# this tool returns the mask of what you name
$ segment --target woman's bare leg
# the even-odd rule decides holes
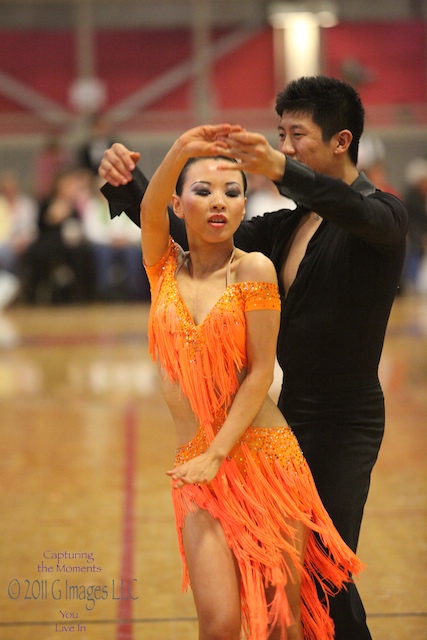
[[[238,640],[240,636],[241,622],[239,578],[239,573],[235,559],[227,544],[222,527],[207,511],[196,509],[194,513],[190,513],[186,516],[182,532],[185,555],[196,608],[199,622],[199,640]]]
[[[290,573],[286,587],[286,593],[289,605],[293,618],[293,624],[286,629],[287,635],[287,640],[304,640],[303,632],[301,624],[301,568],[297,567],[289,555],[284,552],[283,554]],[[302,565],[307,543],[309,532],[308,528],[299,522],[293,522],[292,526],[296,531],[296,537],[292,544],[297,540],[297,545],[296,545],[300,560]],[[276,627],[269,632],[268,640],[280,640],[280,628]],[[274,595],[274,587],[267,589],[267,601],[270,603]]]

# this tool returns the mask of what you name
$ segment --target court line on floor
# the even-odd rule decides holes
[[[118,602],[118,619],[122,621],[117,626],[117,640],[132,640],[132,606],[134,597],[131,593],[131,586],[133,579],[134,560],[135,524],[134,512],[135,508],[135,489],[137,429],[137,414],[135,406],[131,403],[126,408],[124,415],[124,463],[123,496],[122,541],[121,574],[122,585],[127,585],[128,591]]]
[[[149,618],[109,619],[94,620],[92,619],[79,619],[79,623],[83,625],[99,625],[103,624],[108,625],[128,624],[132,625],[143,624],[161,624],[188,623],[197,622],[197,617],[176,617],[172,618]],[[410,612],[376,613],[367,614],[368,618],[384,619],[397,618],[427,618],[427,611],[423,612]],[[58,621],[15,621],[13,622],[0,622],[0,628],[5,627],[22,627],[26,626],[33,627],[54,625]]]

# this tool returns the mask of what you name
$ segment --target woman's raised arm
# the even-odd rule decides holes
[[[207,125],[194,128],[181,135],[174,143],[166,155],[150,181],[141,203],[141,222],[142,250],[146,265],[155,265],[165,253],[169,237],[169,219],[167,208],[175,189],[177,180],[187,160],[192,157],[206,157],[219,155],[225,148],[225,143],[217,140],[218,137],[225,136],[232,130],[238,129],[226,123],[219,125]]]

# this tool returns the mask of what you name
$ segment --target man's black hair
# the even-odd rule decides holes
[[[329,141],[335,133],[344,129],[349,129],[354,136],[349,148],[349,154],[353,164],[357,164],[359,142],[364,126],[364,109],[359,95],[355,89],[347,83],[336,78],[319,75],[321,76],[303,77],[290,82],[276,97],[276,111],[281,118],[284,113],[300,113],[310,116],[314,123],[322,129],[322,137],[325,142]]]

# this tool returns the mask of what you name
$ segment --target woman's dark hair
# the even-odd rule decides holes
[[[364,109],[358,93],[352,86],[338,79],[325,76],[314,76],[312,77],[302,77],[290,82],[276,97],[276,111],[281,118],[284,113],[299,113],[309,115],[315,124],[321,128],[323,141],[328,142],[336,132],[347,129],[354,135],[349,148],[349,154],[353,163],[357,164],[359,142],[364,126]]]
[[[224,156],[218,155],[220,156],[205,156],[195,157],[189,158],[182,169],[177,181],[175,190],[177,195],[181,197],[182,193],[183,187],[189,167],[199,161],[207,159],[222,160],[226,160],[234,163],[238,163],[236,159]],[[240,171],[243,181],[243,185],[244,193],[246,193],[247,187],[247,181],[245,173],[242,171]]]

